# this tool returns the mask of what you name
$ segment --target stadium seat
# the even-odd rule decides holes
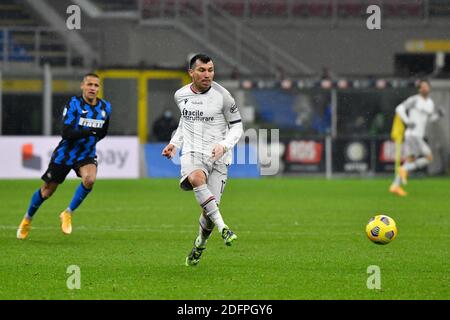
[[[203,13],[203,5],[202,0],[179,0],[180,12],[181,15],[190,15],[193,13],[201,16]]]
[[[23,0],[1,0],[0,7],[0,60],[7,59],[8,62],[30,62],[39,61],[40,65],[48,61],[52,66],[81,65],[82,59],[76,55],[72,57],[71,61],[67,62],[67,48],[66,41],[59,34],[54,31],[45,31],[48,25],[40,24],[30,13]],[[7,38],[7,57],[4,53],[6,41]],[[23,64],[25,68],[29,68],[29,64]],[[39,33],[39,41],[35,40]],[[2,27],[9,28],[6,32]]]
[[[219,1],[215,1],[216,4],[226,12],[233,16],[238,17],[243,17],[245,13],[245,5],[244,1],[240,0],[232,0],[228,1],[226,0],[223,0]]]
[[[401,18],[412,17],[424,17],[424,0],[411,1],[405,0],[374,0],[369,2],[365,0],[342,0],[338,1],[328,0],[217,0],[211,0],[213,4],[234,17],[241,18],[253,17],[278,18],[282,18],[290,15],[294,17],[318,17],[325,18],[333,16],[333,6],[337,4],[337,13],[339,17],[348,18],[358,18],[366,14],[366,9],[369,4],[380,5],[383,9],[383,15],[387,17]],[[192,13],[202,15],[203,5],[202,0],[143,0],[143,16],[149,18],[161,16],[168,17],[173,17],[175,14],[176,3],[178,2],[181,15],[186,16],[192,15]],[[107,0],[94,0],[105,8],[117,10],[120,8],[123,10],[134,8],[134,0],[125,0],[123,3],[118,0],[111,1]],[[450,4],[436,0],[430,0],[430,15],[450,15]]]
[[[339,16],[342,17],[359,17],[365,14],[366,9],[367,5],[366,5],[360,1],[356,0],[349,0],[345,1],[339,2],[336,4],[338,5],[337,10]]]
[[[286,0],[263,1],[257,0],[250,0],[250,15],[256,17],[268,17],[272,16],[279,17],[286,16],[288,7]]]
[[[332,1],[319,1],[310,4],[309,9],[311,15],[317,17],[328,17],[332,15]]]
[[[92,1],[103,9],[109,11],[133,11],[137,10],[138,6],[138,0],[94,0]]]
[[[450,16],[450,2],[441,0],[429,0],[430,16],[437,17]]]
[[[8,55],[8,61],[21,62],[25,62],[32,61],[33,57],[28,52],[30,48],[23,45],[16,44],[11,32],[0,31],[0,60],[4,60],[4,42],[5,36],[8,40],[8,49],[7,47]]]
[[[301,1],[294,1],[292,5],[292,16],[317,17],[330,17],[332,14],[332,0],[308,1],[303,0]]]
[[[295,16],[300,16],[305,17],[309,15],[308,8],[308,4],[303,2],[294,2],[294,4],[292,6],[292,15]]]
[[[385,10],[387,17],[405,18],[410,17],[423,17],[423,1],[414,1],[414,2],[403,0],[393,0],[388,2],[385,2],[383,7]]]

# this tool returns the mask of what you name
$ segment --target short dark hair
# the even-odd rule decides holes
[[[83,80],[87,77],[94,77],[99,79],[100,78],[96,73],[90,72],[91,73],[87,73],[83,76]]]
[[[205,54],[196,54],[190,59],[189,68],[192,70],[197,60],[199,60],[204,63],[208,63],[208,62],[212,61],[212,58]]]

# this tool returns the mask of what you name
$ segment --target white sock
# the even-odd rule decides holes
[[[401,184],[401,177],[398,175],[396,175],[393,182],[393,185],[398,186],[402,185]]]
[[[412,171],[416,170],[416,163],[414,162],[407,162],[409,163],[405,163],[403,166],[404,169],[409,172]]]
[[[199,234],[196,240],[196,246],[206,246],[207,241],[209,238],[214,228],[214,224],[206,215],[202,213],[200,216],[199,221]]]
[[[225,226],[225,224],[219,210],[207,214],[208,216],[213,222],[217,227],[220,233],[221,233]]]
[[[430,162],[426,157],[422,157],[420,158],[419,158],[415,161],[416,167],[417,168],[423,168],[427,166]]]
[[[410,171],[414,171],[414,170],[423,168],[427,166],[430,162],[426,157],[422,157],[417,159],[413,162],[405,163],[403,166],[404,169],[409,172]]]
[[[217,227],[220,233],[225,226],[225,225],[214,197],[210,190],[208,189],[206,184],[200,186],[193,189],[196,199],[199,204],[203,209],[208,217]]]

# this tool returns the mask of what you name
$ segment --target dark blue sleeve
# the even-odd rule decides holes
[[[102,128],[98,130],[98,132],[97,136],[99,140],[103,139],[107,134],[109,126],[109,117],[108,117],[105,122]]]
[[[64,107],[63,116],[63,125],[68,125],[73,126],[76,124],[76,120],[78,115],[77,108],[79,103],[77,99],[76,98],[72,98],[68,104]]]
[[[79,101],[74,96],[70,101],[65,107],[63,113],[62,138],[68,140],[75,140],[88,137],[92,134],[91,130],[87,129],[83,129],[79,130],[76,123],[78,116],[78,110],[77,112]]]
[[[68,125],[63,125],[62,134],[62,138],[68,140],[76,140],[88,137],[92,135],[96,135],[96,132],[93,130],[84,128],[79,130],[74,129],[72,126]]]
[[[105,122],[102,128],[101,129],[97,129],[97,136],[99,140],[103,139],[108,133],[109,124],[109,120],[111,116],[111,103],[107,102],[109,101],[101,100],[105,103],[106,107],[105,109],[106,113],[106,117]]]

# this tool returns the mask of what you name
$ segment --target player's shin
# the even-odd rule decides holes
[[[196,240],[196,241],[195,245],[198,247],[202,247],[206,246],[207,241],[209,238],[212,232],[214,227],[214,223],[204,214],[203,213],[200,215],[199,222],[199,234]]]
[[[400,186],[402,182],[401,183],[401,179],[400,175],[397,174],[395,177],[393,182],[392,185],[396,186]]]
[[[67,212],[71,213],[79,207],[79,206],[87,196],[92,190],[93,189],[88,189],[81,183],[77,189],[71,202],[67,210]]]
[[[406,163],[403,166],[404,169],[409,172],[412,171],[426,167],[428,164],[429,166],[430,160],[426,157],[420,157],[422,158],[417,158],[415,161]]]
[[[416,162],[414,161],[415,162],[410,162],[406,163],[402,166],[404,170],[406,170],[408,172],[413,171],[417,169]]]
[[[32,219],[36,212],[44,201],[47,199],[43,197],[42,196],[41,191],[39,188],[33,195],[28,209],[25,216],[28,220],[32,220]]]
[[[403,166],[404,169],[409,172],[412,171],[419,169],[425,168],[426,166],[430,164],[430,160],[428,158],[422,157],[423,158],[418,158],[416,161],[412,162],[405,163]]]
[[[430,162],[430,160],[429,159],[425,157],[420,157],[422,158],[418,158],[415,162],[416,168],[420,169],[426,167]]]
[[[208,188],[206,184],[204,184],[193,189],[196,199],[199,204],[203,209],[206,213],[207,217],[215,224],[221,233],[225,225],[214,197],[210,190]]]

